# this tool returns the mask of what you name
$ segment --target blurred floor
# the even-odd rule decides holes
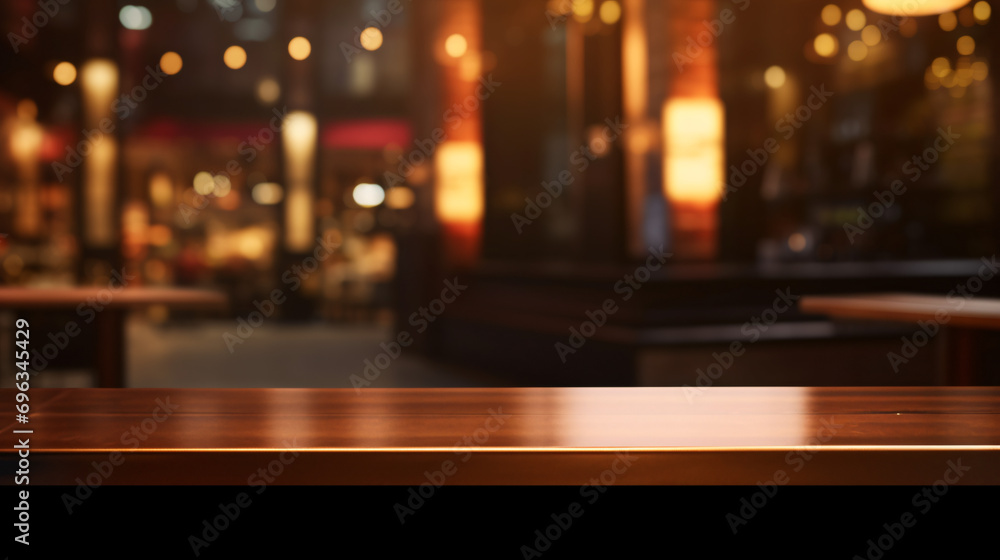
[[[259,387],[352,387],[351,375],[363,377],[364,359],[374,359],[381,351],[379,344],[390,340],[396,335],[392,328],[370,325],[288,324],[264,324],[230,353],[222,337],[224,331],[234,332],[234,323],[225,321],[157,326],[142,319],[130,320],[127,327],[127,386],[132,387],[205,387],[228,388]],[[501,379],[452,366],[432,362],[404,348],[399,356],[371,382],[370,387],[468,387],[509,385]],[[34,387],[91,387],[91,374],[84,370],[44,371],[32,377]]]

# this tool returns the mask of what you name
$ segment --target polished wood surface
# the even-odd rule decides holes
[[[972,468],[962,477],[962,484],[1000,484],[1000,387],[844,388],[742,387],[732,388],[608,388],[380,389],[268,389],[33,389],[30,424],[9,424],[5,430],[31,428],[31,484],[77,484],[110,458],[122,456],[102,484],[245,484],[261,468],[280,471],[273,484],[422,484],[450,462],[447,484],[580,485],[613,471],[616,484],[661,485],[710,484],[751,485],[772,480],[782,470],[792,484],[930,484],[939,479],[953,461]],[[16,457],[9,447],[0,452],[5,468],[12,468]],[[13,403],[13,390],[1,390],[0,399]]]
[[[217,291],[197,289],[147,287],[124,288],[120,289],[88,287],[40,288],[12,287],[0,287],[0,307],[21,309],[50,308],[76,308],[80,303],[95,302],[102,307],[121,308],[159,304],[167,305],[174,308],[199,308],[203,307],[216,308],[224,307],[227,302],[225,294]]]
[[[833,317],[890,321],[935,321],[947,326],[987,329],[1000,329],[1000,299],[993,299],[974,297],[968,299],[956,293],[951,296],[890,293],[835,296],[803,296],[799,302],[800,310],[807,313],[825,314]]]

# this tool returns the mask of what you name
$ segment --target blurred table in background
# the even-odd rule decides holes
[[[116,288],[81,287],[49,288],[0,287],[0,309],[18,310],[30,310],[75,311],[80,320],[76,321],[76,327],[85,328],[92,324],[97,332],[98,347],[94,365],[98,387],[124,387],[126,378],[125,365],[125,339],[124,324],[125,314],[134,309],[157,305],[163,305],[170,309],[222,310],[229,304],[225,293],[209,290],[170,288]],[[31,349],[39,350],[51,340],[38,338],[43,333],[33,333],[37,338],[29,340]]]
[[[837,318],[885,321],[911,322],[917,325],[912,338],[917,339],[919,332],[923,332],[929,340],[943,330],[950,336],[947,344],[950,357],[947,369],[947,382],[954,385],[977,385],[977,374],[984,365],[979,358],[982,350],[976,335],[977,330],[1000,330],[1000,299],[967,297],[953,293],[946,295],[934,295],[891,293],[833,296],[803,296],[799,303],[801,312],[822,314]],[[922,347],[926,344],[916,344],[914,339],[914,347]]]

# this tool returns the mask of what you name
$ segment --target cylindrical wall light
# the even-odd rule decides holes
[[[305,111],[293,111],[286,116],[282,130],[286,176],[285,227],[285,247],[290,252],[296,253],[309,251],[314,243],[315,231],[313,206],[314,198],[312,187],[314,178],[318,132],[317,120],[313,114]]]
[[[675,237],[673,247],[677,256],[697,259],[709,259],[715,257],[718,218],[717,209],[724,185],[724,113],[721,101],[716,98],[668,98],[663,107],[664,151],[664,192],[671,208],[672,228]]]
[[[114,124],[112,113],[112,105],[119,92],[119,75],[117,66],[108,59],[91,59],[81,67],[80,78],[83,101],[85,130],[96,132],[80,143],[89,147],[89,153],[84,153],[84,148],[79,149],[83,160],[83,233],[86,244],[98,248],[112,248],[115,243],[115,189],[117,173],[118,143],[113,134]]]

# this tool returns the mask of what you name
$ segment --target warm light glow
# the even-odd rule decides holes
[[[364,208],[371,208],[380,205],[385,199],[385,194],[384,190],[380,185],[372,183],[361,183],[356,185],[352,193],[352,197],[355,203]]]
[[[212,193],[215,187],[214,177],[209,172],[198,172],[193,179],[193,187],[196,193],[206,196]]]
[[[109,60],[103,59],[93,59],[83,65],[80,72],[81,86],[83,91],[87,116],[92,122],[97,123],[103,118],[111,113],[111,105],[118,93],[118,73],[117,66]]]
[[[245,51],[242,47],[234,45],[227,48],[224,54],[224,62],[226,66],[232,69],[239,69],[243,67],[248,59]]]
[[[271,235],[266,229],[259,227],[251,227],[233,233],[233,237],[235,242],[236,252],[241,256],[249,260],[258,260],[265,256],[271,243]]]
[[[151,245],[160,247],[168,245],[172,239],[172,230],[167,226],[158,224],[149,227],[146,233],[148,240]]]
[[[92,143],[91,154],[84,160],[82,181],[83,201],[83,226],[85,242],[94,247],[112,247],[115,243],[115,206],[118,159],[118,145],[114,136],[101,134]],[[84,126],[87,130],[98,128],[104,118],[113,118],[112,105],[119,92],[118,68],[112,61],[105,59],[92,59],[81,66],[80,79],[84,110]]]
[[[156,173],[150,178],[149,187],[150,199],[154,206],[163,207],[170,207],[174,202],[174,186],[170,176],[164,173]]]
[[[307,59],[311,53],[311,44],[307,38],[299,36],[291,40],[288,45],[288,51],[290,56],[294,59],[299,61]]]
[[[934,75],[940,78],[948,74],[951,70],[950,63],[948,59],[943,57],[939,57],[934,59],[931,66]]]
[[[402,186],[397,186],[390,189],[386,194],[386,204],[389,208],[396,209],[405,209],[411,207],[415,201],[415,194],[412,189]]]
[[[861,41],[854,41],[849,44],[847,51],[848,56],[851,60],[860,61],[867,57],[868,51],[868,47]]]
[[[43,129],[36,123],[32,121],[15,126],[10,135],[10,145],[11,153],[18,162],[20,164],[33,167],[37,165],[37,160],[43,140]]]
[[[464,55],[467,51],[468,46],[466,38],[463,35],[455,33],[447,37],[444,45],[445,51],[447,55],[453,58],[458,58]]]
[[[958,86],[965,87],[970,86],[974,79],[974,74],[968,57],[963,57],[958,62],[955,74],[956,78],[956,83]]]
[[[957,19],[956,15],[952,12],[946,12],[938,15],[938,23],[940,28],[944,31],[950,31],[954,30],[957,25]]]
[[[948,88],[954,88],[957,84],[957,73],[953,72],[949,72],[949,73],[941,77],[941,84]]]
[[[975,50],[975,43],[974,39],[970,36],[965,35],[959,38],[956,43],[956,47],[959,54],[966,55],[971,55]]]
[[[272,11],[276,5],[276,0],[255,0],[254,4],[255,4],[256,9],[263,13],[266,13]]]
[[[664,106],[663,124],[665,133],[665,191],[669,201],[709,205],[718,202],[723,187],[724,157],[723,135],[724,125],[723,108],[719,99],[707,98],[669,98]]]
[[[821,10],[821,19],[826,25],[833,26],[840,22],[842,14],[841,9],[836,4],[828,4]]]
[[[92,151],[83,170],[85,190],[85,200],[84,207],[87,241],[96,246],[109,247],[114,244],[115,202],[115,180],[118,157],[117,145],[112,139],[104,138],[93,144]]]
[[[862,29],[861,35],[862,41],[869,46],[875,46],[882,40],[882,32],[874,25],[869,25]]]
[[[890,15],[918,16],[935,15],[956,10],[967,4],[970,0],[862,0],[865,7],[874,12]]]
[[[974,5],[973,12],[976,21],[980,23],[984,23],[988,21],[991,15],[991,7],[989,3],[984,0],[981,0]]]
[[[621,5],[615,0],[607,0],[601,4],[599,11],[599,17],[602,22],[608,25],[612,25],[618,22],[621,16]]]
[[[144,204],[136,200],[122,203],[121,217],[122,229],[122,253],[127,257],[138,257],[149,242],[149,211]]]
[[[271,182],[262,182],[254,186],[252,190],[251,197],[257,204],[264,205],[273,205],[279,203],[283,197],[283,190],[279,184]]]
[[[281,90],[279,83],[274,79],[270,77],[265,77],[258,82],[256,88],[256,96],[261,103],[268,105],[275,103],[280,98]]]
[[[308,251],[314,242],[315,232],[312,187],[314,180],[318,130],[317,120],[313,114],[302,111],[293,111],[285,118],[282,135],[286,166],[286,179],[287,193],[285,207],[285,220],[286,224],[285,243],[288,250],[295,252]]]
[[[228,176],[222,175],[221,174],[213,177],[212,184],[212,188],[211,192],[215,197],[220,198],[225,197],[231,190],[231,182]]]
[[[837,40],[832,34],[826,33],[822,33],[815,38],[813,44],[815,50],[818,55],[828,58],[833,56],[838,52],[839,48]]]
[[[378,28],[372,27],[368,27],[361,32],[360,41],[363,48],[369,51],[375,51],[383,44],[383,34]]]
[[[53,71],[53,78],[56,83],[64,86],[72,84],[76,80],[77,74],[75,66],[68,62],[61,62],[56,65]]]
[[[978,81],[982,81],[986,79],[988,75],[988,66],[985,62],[981,61],[976,62],[972,63],[971,68],[973,75],[974,80]]]
[[[126,29],[135,30],[143,30],[148,28],[152,23],[152,15],[148,8],[141,6],[126,5],[119,10],[119,19],[121,23]]]
[[[863,11],[858,9],[853,9],[848,11],[845,17],[845,22],[848,28],[855,31],[861,30],[866,25],[866,17]]]
[[[779,66],[769,66],[764,73],[764,79],[767,86],[773,89],[777,89],[784,85],[786,78],[785,71]]]
[[[590,20],[593,14],[594,8],[593,0],[573,0],[572,5],[572,9],[575,19],[581,23],[585,23]]]
[[[925,78],[924,76],[925,85],[929,90],[933,90],[938,89],[941,85],[941,83],[938,76],[934,74],[932,67],[928,67],[925,72]]]
[[[163,72],[168,75],[173,75],[178,73],[182,69],[183,63],[181,56],[177,52],[168,51],[161,56],[160,63],[160,67]]]
[[[446,141],[439,146],[434,161],[436,185],[435,202],[436,215],[443,223],[458,224],[477,224],[482,220],[484,206],[483,183],[483,157],[482,148],[479,143],[470,141]]]

